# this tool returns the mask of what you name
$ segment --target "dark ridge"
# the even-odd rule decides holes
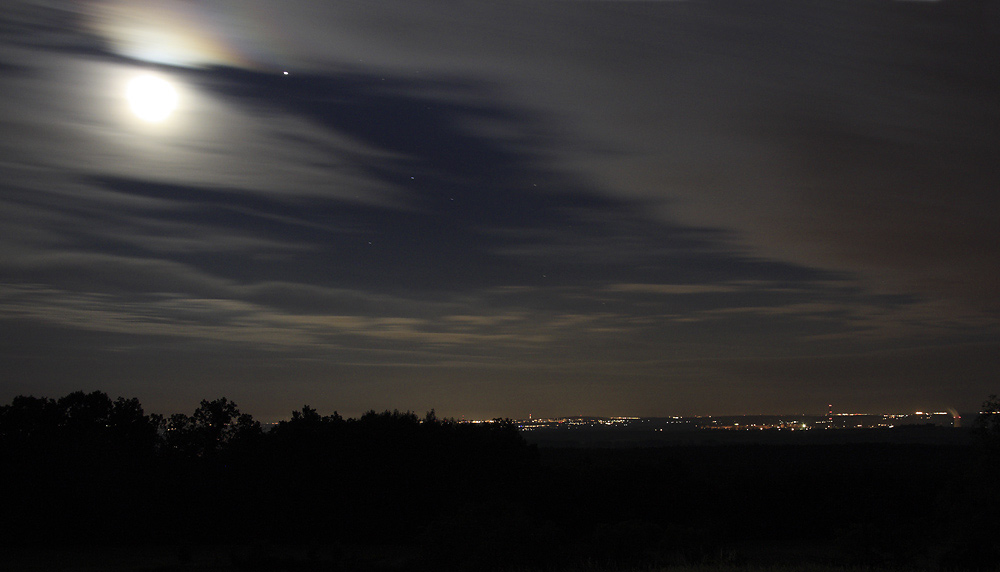
[[[641,448],[547,448],[528,445],[511,419],[474,424],[398,411],[370,411],[356,419],[321,414],[307,405],[268,432],[227,398],[205,401],[191,414],[149,415],[136,399],[112,398],[99,391],[72,393],[58,399],[20,396],[0,408],[0,476],[5,492],[0,568],[68,570],[90,561],[95,569],[148,569],[153,559],[157,570],[496,570],[643,569],[688,566],[766,567],[771,566],[927,570],[994,570],[1000,548],[994,520],[1000,509],[997,403],[975,424],[976,446],[884,443],[766,444],[738,443]]]

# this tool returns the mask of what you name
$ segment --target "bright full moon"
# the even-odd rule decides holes
[[[169,82],[157,76],[147,74],[136,77],[129,82],[127,90],[127,97],[130,107],[134,114],[144,121],[153,122],[160,122],[167,118],[177,106],[177,93]]]

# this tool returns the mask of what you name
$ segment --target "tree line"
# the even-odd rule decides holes
[[[326,549],[318,562],[280,561],[233,556],[234,568],[351,570],[636,568],[696,564],[771,564],[812,562],[919,569],[990,569],[1000,557],[995,515],[1000,513],[1000,402],[988,400],[968,446],[871,444],[678,446],[644,449],[539,449],[527,443],[512,420],[473,424],[403,411],[370,411],[357,418],[323,415],[307,405],[268,431],[226,397],[201,403],[191,414],[148,415],[137,399],[116,398],[97,391],[72,393],[57,399],[20,396],[0,408],[0,488],[3,492],[0,545],[25,546],[120,544],[271,546],[304,545]],[[357,561],[357,554],[382,554],[387,546],[403,555],[391,562]]]
[[[268,431],[230,399],[203,400],[192,414],[148,415],[136,398],[117,398],[97,391],[72,393],[57,399],[21,395],[0,408],[0,451],[7,528],[0,542],[170,542],[192,539],[205,542],[284,541],[395,541],[414,530],[411,514],[432,518],[484,496],[500,495],[516,484],[536,455],[510,419],[471,425],[437,417],[432,410],[421,418],[411,412],[370,411],[357,418],[321,414],[306,405]]]

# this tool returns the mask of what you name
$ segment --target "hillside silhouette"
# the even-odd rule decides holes
[[[985,416],[967,445],[885,444],[772,445],[752,444],[605,449],[540,448],[527,444],[511,419],[475,424],[399,411],[370,411],[355,419],[321,414],[306,405],[269,431],[227,399],[204,400],[192,414],[148,415],[137,399],[115,398],[97,391],[72,393],[57,399],[20,396],[0,408],[4,529],[0,542],[28,568],[33,555],[59,547],[170,547],[174,569],[196,568],[191,552],[210,547],[229,551],[224,569],[269,570],[613,569],[705,565],[777,565],[803,563],[919,569],[995,570],[999,552],[996,515],[1000,513],[996,417]]]

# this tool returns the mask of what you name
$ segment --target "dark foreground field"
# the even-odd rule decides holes
[[[270,548],[265,550],[242,547],[199,547],[193,550],[162,547],[105,547],[98,550],[60,549],[28,556],[5,557],[0,563],[9,572],[36,571],[75,572],[236,572],[246,570],[280,570],[293,571],[348,570],[343,563],[326,555],[327,551],[336,549],[297,547]],[[792,565],[718,564],[619,567],[598,566],[589,564],[567,566],[562,570],[605,572],[902,572],[914,569],[907,566],[852,566],[807,563]],[[362,556],[355,565],[364,570],[400,569],[391,562],[372,555],[368,557]],[[534,570],[530,566],[511,569],[524,572]],[[470,566],[463,570],[475,570]]]
[[[968,438],[898,443],[740,442],[636,448],[559,448],[528,445],[511,422],[471,425],[395,412],[370,413],[358,419],[324,416],[306,408],[268,434],[227,401],[205,402],[194,415],[163,420],[143,414],[137,402],[76,393],[59,400],[20,400],[0,409],[4,502],[0,570],[328,570],[332,571],[533,570],[996,570],[1000,557],[1000,491],[996,450]]]

